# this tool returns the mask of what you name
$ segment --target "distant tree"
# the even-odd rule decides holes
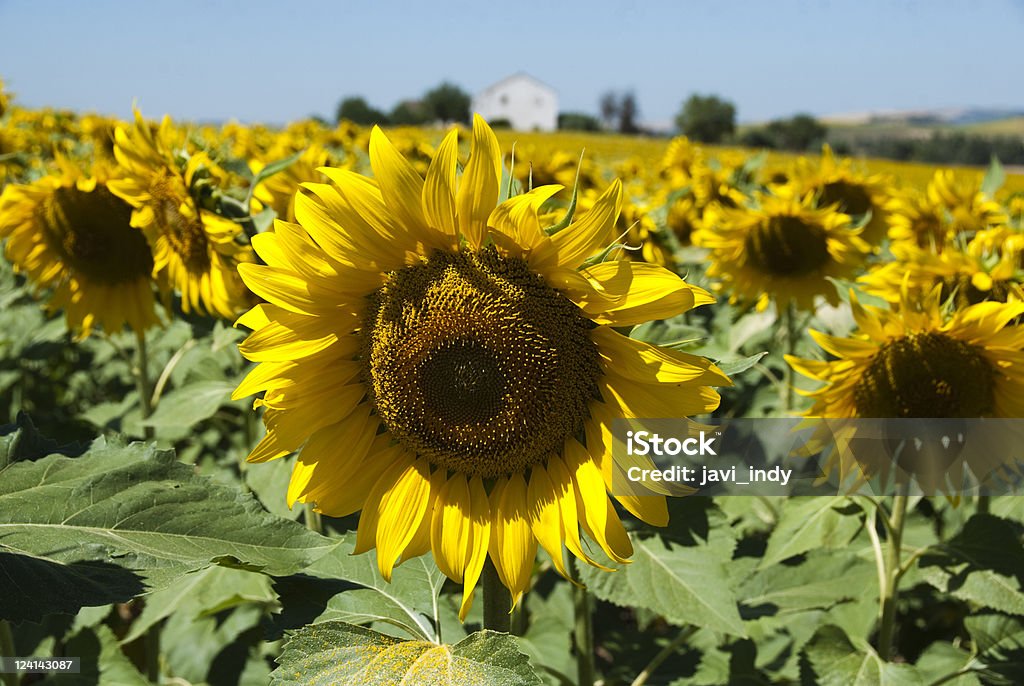
[[[808,114],[798,114],[788,119],[777,120],[770,123],[767,127],[769,135],[775,139],[777,148],[796,151],[815,149],[819,148],[824,141],[827,133],[827,128],[812,116]]]
[[[714,95],[705,96],[693,94],[686,101],[676,119],[676,125],[683,134],[697,141],[708,143],[719,143],[735,132],[735,108],[733,104]]]
[[[448,82],[444,82],[430,90],[422,97],[422,102],[432,119],[447,122],[455,122],[470,123],[470,107],[471,99],[470,95],[454,84]]]
[[[597,131],[601,130],[601,122],[595,117],[586,113],[574,112],[567,112],[558,114],[558,128],[564,130],[587,131]]]
[[[389,116],[390,122],[395,125],[410,126],[417,126],[429,122],[432,117],[431,113],[427,107],[422,101],[416,100],[403,100],[396,105],[392,110]]]
[[[336,121],[348,120],[359,125],[384,124],[388,123],[388,118],[385,113],[369,105],[362,96],[345,97],[339,104],[336,115]]]
[[[621,94],[619,105],[619,111],[618,132],[627,134],[636,133],[640,131],[637,121],[639,110],[635,94],[631,91]]]
[[[600,116],[605,128],[612,129],[619,118],[620,108],[620,100],[618,94],[613,91],[609,91],[602,94],[599,103]]]

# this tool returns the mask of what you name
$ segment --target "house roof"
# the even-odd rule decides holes
[[[519,80],[527,80],[540,87],[551,92],[552,94],[557,95],[557,90],[544,82],[522,71],[519,71],[492,84],[478,93],[478,95],[489,93],[512,81]]]

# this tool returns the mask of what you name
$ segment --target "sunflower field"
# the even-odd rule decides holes
[[[302,121],[281,128],[103,116],[18,107],[0,85],[0,502],[0,680],[1,684],[422,685],[656,685],[777,684],[963,686],[1024,684],[1024,501],[1017,495],[688,496],[623,494],[613,487],[613,422],[626,418],[1024,418],[1024,176],[1002,169],[946,169],[822,155],[794,156],[611,134],[494,132],[482,118],[448,129],[370,128]]]

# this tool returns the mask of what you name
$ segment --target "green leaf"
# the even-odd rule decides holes
[[[731,377],[743,373],[758,363],[768,352],[760,352],[755,355],[731,361],[718,361],[716,364],[722,372]]]
[[[144,635],[148,629],[174,613],[181,613],[188,619],[193,620],[244,604],[255,604],[270,608],[274,606],[276,599],[271,580],[264,575],[246,571],[215,566],[181,576],[166,587],[146,596],[144,609],[132,624],[129,632],[122,638],[122,643],[128,643]]]
[[[658,537],[634,540],[634,554],[631,564],[618,567],[613,574],[588,566],[581,566],[581,575],[587,586],[597,597],[620,606],[645,608],[656,612],[672,623],[679,625],[691,624],[738,636],[745,636],[745,630],[739,614],[736,597],[730,583],[727,568],[732,552],[732,541],[712,538],[712,542],[686,546],[667,542]]]
[[[333,686],[339,684],[359,684],[363,686],[393,686],[397,684],[420,684],[434,686],[467,686],[473,684],[492,686],[539,686],[542,682],[533,671],[527,658],[519,651],[514,637],[487,631],[477,632],[454,645],[439,645],[424,641],[404,641],[342,622],[326,622],[305,627],[291,637],[278,661],[280,667],[271,674],[273,686]]]
[[[337,594],[329,602],[317,621],[337,620],[352,624],[383,623],[400,629],[412,637],[435,641],[440,611],[438,597],[445,578],[428,554],[405,562],[394,571],[391,583],[386,582],[380,575],[374,550],[362,555],[352,555],[356,536],[350,535],[332,551],[307,569],[304,573],[323,578],[341,580],[362,587]]]
[[[740,603],[748,609],[745,615],[786,615],[816,609],[827,609],[860,596],[876,582],[875,566],[861,557],[829,551],[814,551],[803,564],[795,566],[774,565],[753,574],[739,589]]]
[[[978,676],[970,671],[971,655],[962,649],[948,643],[938,641],[928,646],[916,662],[915,666],[929,685],[941,680],[945,686],[981,686]],[[965,672],[957,676],[951,676],[961,672]]]
[[[989,166],[983,178],[980,189],[982,193],[990,198],[994,197],[996,193],[1004,184],[1006,177],[1005,171],[998,158],[993,155]]]
[[[211,380],[196,382],[174,390],[161,398],[155,411],[150,417],[142,420],[142,424],[155,427],[190,427],[213,415],[219,407],[230,400],[230,395],[236,385],[232,382]]]
[[[77,458],[55,455],[33,462],[18,462],[0,469],[0,539],[5,553],[18,555],[20,575],[9,584],[32,588],[24,573],[45,567],[63,584],[79,584],[85,579],[103,579],[112,565],[142,575],[151,586],[160,586],[185,573],[215,564],[253,569],[272,575],[289,575],[301,570],[332,548],[333,542],[294,523],[265,513],[251,496],[196,475],[193,468],[175,461],[172,453],[137,443],[125,446],[97,440],[87,454]],[[10,607],[21,594],[0,594],[0,616],[17,610]],[[93,605],[110,603],[110,595],[97,594],[86,604]],[[45,596],[50,605],[62,602],[51,594]],[[128,591],[126,578],[118,588]],[[25,557],[37,561],[28,565]]]
[[[1019,619],[995,614],[970,616],[965,619],[965,625],[974,642],[977,653],[970,666],[985,676],[988,683],[1012,685],[1024,683],[1024,623]]]
[[[1024,616],[1024,593],[1021,585],[1024,574],[1024,549],[1020,544],[1022,526],[1018,523],[988,514],[975,514],[965,524],[962,530],[947,542],[934,546],[919,561],[918,565],[922,578],[938,589],[960,599],[974,602],[981,606]]]
[[[896,664],[883,661],[867,643],[858,639],[855,644],[836,626],[828,625],[818,630],[805,649],[806,663],[803,670],[813,671],[813,674],[804,673],[804,681],[822,686],[924,686],[924,681],[914,667],[906,664]]]
[[[859,507],[847,498],[837,498],[830,496],[811,498],[797,498],[781,501],[783,508],[778,524],[769,537],[767,548],[759,566],[764,568],[816,548],[841,548],[850,542],[862,525]]]
[[[245,205],[246,210],[251,207],[251,202],[253,193],[256,187],[261,183],[272,176],[284,170],[296,162],[305,153],[304,149],[289,156],[268,164],[259,171],[253,178],[250,184],[248,194]]]
[[[69,454],[80,451],[73,449],[70,445],[60,449],[57,442],[43,436],[39,432],[28,414],[24,412],[18,412],[15,424],[0,426],[0,468],[21,460],[30,461],[62,450]]]

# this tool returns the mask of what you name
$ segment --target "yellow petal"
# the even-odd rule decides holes
[[[406,452],[399,446],[388,446],[388,436],[385,434],[375,440],[361,466],[349,479],[343,482],[336,479],[323,480],[311,488],[309,492],[299,498],[299,502],[315,502],[317,510],[330,516],[341,517],[354,513],[370,503],[366,495],[379,479],[382,473],[397,461],[406,459]],[[376,521],[374,516],[373,531],[366,531],[371,547],[376,535]],[[377,503],[372,503],[374,510]]]
[[[481,116],[474,114],[471,155],[463,173],[456,197],[460,232],[474,249],[480,248],[486,233],[488,217],[497,205],[501,175],[501,157],[499,145],[493,132]]]
[[[289,508],[302,496],[323,483],[346,484],[363,468],[363,463],[375,436],[378,421],[371,418],[371,404],[363,403],[342,420],[314,432],[299,454],[294,467],[287,494]]]
[[[624,336],[606,326],[599,326],[591,332],[591,338],[599,345],[599,353],[606,366],[625,377],[647,383],[695,383],[713,385],[731,385],[731,380],[706,358],[656,346]]]
[[[531,265],[539,269],[562,267],[576,268],[597,252],[608,247],[614,237],[615,224],[620,210],[622,194],[621,183],[616,179],[595,202],[592,208],[577,221],[552,236],[549,242],[538,248],[530,258]]]
[[[578,500],[577,507],[583,516],[581,522],[590,537],[614,560],[621,563],[628,563],[633,551],[632,545],[606,493],[605,483],[600,471],[583,446],[573,439],[566,441],[565,457],[566,465],[573,476],[573,480]]]
[[[426,220],[431,227],[454,239],[457,231],[457,217],[455,196],[457,173],[458,137],[457,130],[452,129],[445,137],[439,146],[428,168],[422,198],[422,207]]]
[[[380,192],[389,211],[407,231],[415,232],[427,230],[427,224],[422,210],[423,180],[408,161],[399,152],[379,127],[375,125],[371,131],[369,147],[370,161],[375,177],[379,181]]]
[[[378,503],[376,542],[378,567],[384,579],[390,583],[393,566],[403,554],[414,536],[426,512],[430,499],[430,486],[429,467],[427,461],[421,457],[406,466],[391,485],[387,486],[388,475],[382,477],[385,487],[379,494],[374,489],[368,497],[368,503]]]
[[[527,501],[529,508],[531,528],[534,536],[551,558],[557,571],[565,578],[571,578],[564,563],[563,544],[563,529],[557,496],[551,480],[543,466],[537,464],[532,468],[527,491]]]
[[[526,484],[521,474],[515,474],[499,482],[497,501],[492,511],[492,532],[489,549],[500,579],[511,592],[513,607],[517,604],[530,584],[537,545],[531,530],[529,512],[526,499]]]
[[[714,298],[704,290],[686,283],[676,274],[658,265],[621,261],[601,263],[585,269],[583,273],[609,294],[618,297],[618,301],[606,308],[600,303],[582,306],[584,310],[597,324],[609,324],[613,326],[629,326],[652,320],[669,318],[700,305],[714,302]]]

